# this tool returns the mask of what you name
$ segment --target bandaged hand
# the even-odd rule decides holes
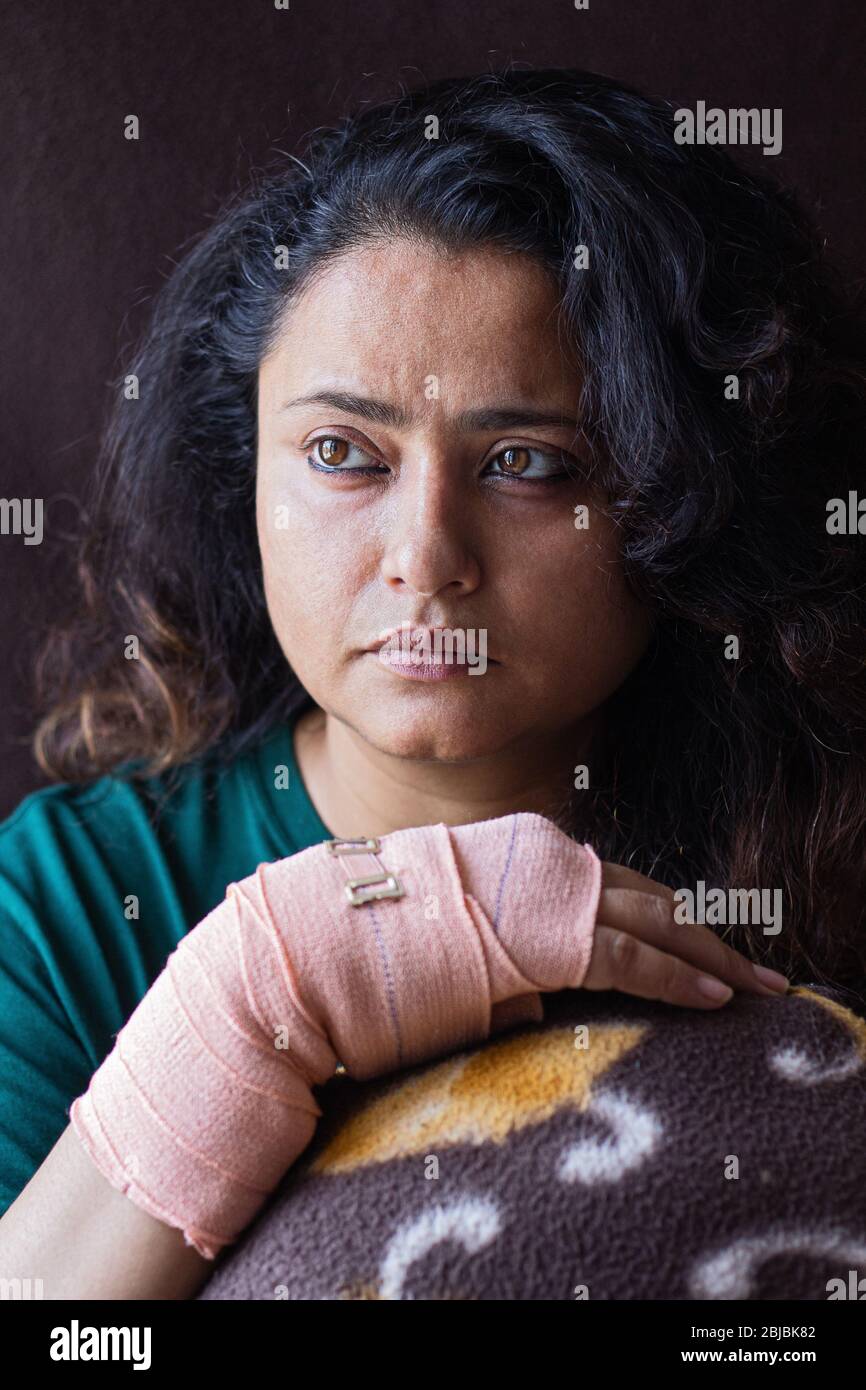
[[[521,813],[454,828],[438,825],[396,831],[379,838],[378,860],[396,879],[404,895],[351,905],[345,893],[347,878],[377,871],[374,859],[331,855],[327,842],[268,865],[228,888],[226,899],[184,937],[115,1040],[115,1046],[70,1109],[70,1122],[89,1156],[109,1182],[154,1217],[183,1231],[186,1243],[211,1260],[245,1229],[313,1136],[321,1111],[312,1093],[342,1065],[354,1079],[370,1079],[454,1051],[523,1019],[543,1017],[538,992],[580,987],[589,966],[602,878],[602,865],[590,845],[579,845],[539,814]]]

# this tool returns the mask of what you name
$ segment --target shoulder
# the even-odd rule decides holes
[[[87,785],[60,784],[31,792],[0,824],[0,954],[6,960],[10,950],[22,950],[22,936],[42,956],[48,938],[70,932],[76,919],[95,913],[98,884],[106,885],[112,878],[112,865],[123,862],[124,856],[135,851],[138,828],[146,823],[145,811],[127,785],[109,776]]]
[[[32,833],[36,827],[79,824],[80,818],[92,818],[106,809],[106,802],[116,802],[118,786],[114,778],[104,777],[96,782],[85,785],[66,783],[46,787],[27,794],[5,819],[0,822],[0,847],[18,842]]]
[[[128,764],[89,784],[63,783],[32,791],[0,825],[0,931],[13,919],[30,924],[41,949],[48,935],[69,939],[72,932],[99,933],[107,944],[127,929],[126,918],[118,922],[118,905],[132,897],[142,912],[141,943],[156,942],[160,951],[220,902],[230,882],[246,877],[260,863],[289,854],[327,835],[316,825],[298,777],[275,777],[275,770],[291,756],[291,737],[283,727],[233,760],[224,759],[217,750],[152,776],[143,775],[141,764]]]
[[[112,774],[89,784],[60,784],[29,793],[0,825],[0,1013],[7,1015],[0,1027],[8,1030],[10,1011],[31,1020],[58,1013],[95,1063],[110,1045],[111,1036],[130,1013],[190,923],[187,905],[154,810],[154,790],[165,787],[161,778],[154,789]]]
[[[87,828],[112,822],[120,809],[123,798],[122,791],[112,778],[105,778],[88,785],[61,784],[40,789],[25,796],[18,805],[0,824],[0,878],[23,879],[23,870],[54,849],[64,839],[87,833]]]
[[[213,795],[215,776],[207,757],[150,777],[142,775],[137,764],[126,764],[114,772],[88,783],[62,783],[42,788],[25,796],[14,810],[0,824],[0,871],[5,871],[20,854],[27,858],[50,851],[62,842],[88,843],[108,851],[129,846],[129,834],[152,834],[163,821],[186,809],[190,803]]]
[[[68,850],[73,846],[78,850],[108,850],[113,845],[120,849],[136,821],[144,825],[150,822],[150,794],[137,791],[132,784],[110,775],[87,785],[65,783],[41,789],[27,795],[0,825],[0,878],[23,884],[32,869],[40,866],[60,872],[69,869]]]
[[[195,763],[171,773],[145,779],[127,767],[88,783],[60,783],[28,793],[0,825],[0,919],[6,925],[12,918],[27,925],[32,918],[41,921],[40,940],[48,923],[64,931],[74,918],[96,925],[107,903],[115,904],[122,889],[134,893],[144,871],[158,873],[166,858],[165,842],[182,826],[198,817],[191,799],[204,797],[203,789],[196,790]]]

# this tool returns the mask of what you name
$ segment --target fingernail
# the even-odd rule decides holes
[[[712,999],[717,1000],[728,999],[734,991],[727,985],[712,977],[701,975],[697,981],[698,988],[703,994]]]
[[[762,966],[757,965],[753,965],[753,970],[759,982],[765,985],[775,991],[782,993],[788,992],[789,984],[788,980],[780,973]]]

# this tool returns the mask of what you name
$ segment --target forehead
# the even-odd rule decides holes
[[[260,368],[260,390],[264,404],[277,405],[276,394],[291,390],[300,393],[325,380],[416,401],[431,376],[438,378],[440,394],[465,404],[508,394],[526,400],[572,400],[576,382],[576,361],[558,331],[559,296],[555,284],[545,269],[529,257],[486,247],[453,255],[431,245],[400,240],[367,244],[346,254],[319,270],[284,315],[276,344]]]

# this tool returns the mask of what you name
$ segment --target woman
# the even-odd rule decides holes
[[[66,1125],[70,1103],[102,1077],[103,1123],[121,1122],[134,1102],[106,1056],[125,1021],[163,1096],[159,1040],[171,1007],[166,956],[177,946],[190,1008],[219,975],[221,1016],[238,1023],[244,963],[225,946],[271,912],[244,919],[255,881],[287,906],[267,921],[289,944],[304,1001],[321,996],[318,1033],[335,1042],[320,979],[313,928],[328,838],[378,837],[384,881],[399,859],[416,872],[414,896],[378,905],[392,923],[413,904],[434,919],[452,848],[465,907],[488,953],[510,864],[543,863],[551,895],[526,925],[509,918],[501,989],[484,999],[477,1031],[520,1015],[490,1012],[543,987],[613,988],[687,1007],[720,1007],[736,988],[771,993],[792,976],[863,989],[863,550],[857,534],[830,534],[826,508],[854,486],[863,425],[863,328],[825,266],[818,239],[788,196],[737,169],[720,149],[677,144],[672,110],[593,74],[550,70],[441,82],[314,136],[306,162],[279,167],[225,213],[164,286],[140,355],[119,384],[93,525],[81,560],[85,616],[48,643],[40,671],[47,709],[34,746],[59,786],[29,797],[2,829],[3,931],[2,1273],[51,1269],[51,1296],[188,1297],[209,1273],[207,1258],[180,1236],[168,1190],[143,1211],[129,1161],[94,1167],[101,1122]],[[783,927],[680,925],[673,890],[699,885],[782,890]],[[579,958],[552,968],[569,943],[555,891],[581,881]],[[549,857],[523,859],[517,829],[528,825]],[[509,859],[496,889],[485,868],[506,837]],[[232,1148],[226,1130],[202,1171],[219,1170]],[[439,1032],[411,1055],[435,1055],[459,1035]],[[365,948],[348,937],[338,946],[351,974]],[[550,946],[545,977],[517,957]],[[217,963],[193,985],[196,943]],[[286,1169],[312,1132],[279,1149]],[[262,1201],[279,1178],[276,1162],[260,1185]],[[400,1051],[378,1057],[380,1070],[406,1061]],[[258,988],[275,977],[262,957]]]

